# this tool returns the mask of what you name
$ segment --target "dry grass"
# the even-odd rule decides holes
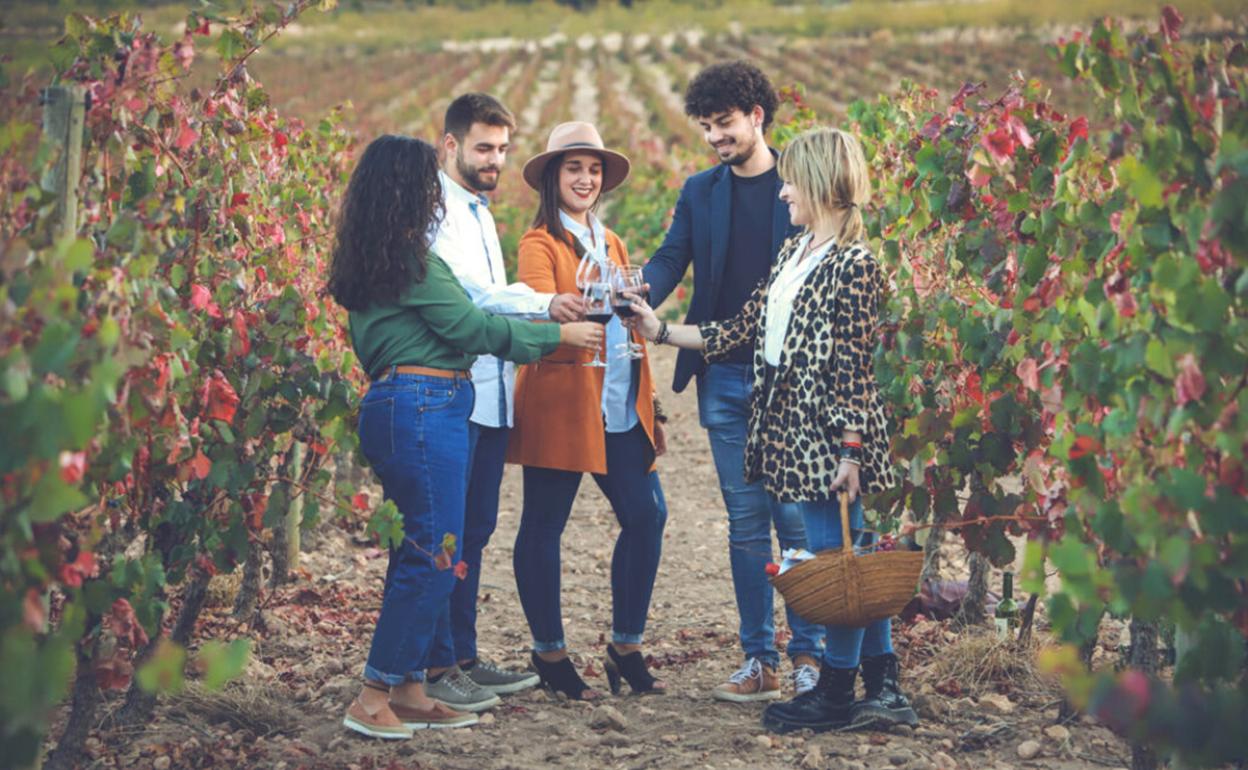
[[[959,633],[934,656],[930,665],[930,675],[940,682],[955,681],[965,694],[976,696],[1005,689],[1024,696],[1046,699],[1060,696],[1062,691],[1059,681],[1038,670],[1036,660],[1043,643],[1033,634],[1029,641],[1023,642],[1001,640],[994,633],[976,630]]]
[[[170,699],[168,712],[171,719],[190,724],[201,724],[205,721],[217,723],[224,722],[236,729],[243,729],[259,737],[294,731],[302,715],[286,703],[289,699],[275,695],[270,685],[262,686],[244,682],[234,682],[218,691],[209,690],[198,683],[189,683],[183,691]]]
[[[215,575],[211,578],[207,587],[205,603],[205,607],[223,607],[232,606],[236,598],[242,582],[242,568],[231,573]]]

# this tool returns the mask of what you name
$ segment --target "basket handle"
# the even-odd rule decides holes
[[[842,550],[849,556],[853,556],[853,548],[850,535],[849,506],[850,508],[848,491],[841,491],[839,495],[840,505],[840,514],[842,534]]]

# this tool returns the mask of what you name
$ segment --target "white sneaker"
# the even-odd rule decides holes
[[[795,667],[791,674],[794,686],[795,695],[801,695],[814,689],[818,682],[819,678],[819,669],[814,666],[807,664],[803,664]]]
[[[727,682],[713,689],[712,695],[715,699],[740,703],[779,699],[781,695],[780,678],[775,668],[762,662],[757,658],[749,658],[740,669],[733,673]]]

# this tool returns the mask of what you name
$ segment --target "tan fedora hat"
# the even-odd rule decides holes
[[[522,173],[525,182],[534,189],[539,189],[544,169],[552,159],[566,152],[580,150],[597,153],[603,160],[603,173],[602,192],[610,191],[625,181],[629,174],[631,165],[629,160],[625,155],[606,148],[597,129],[591,123],[579,121],[561,123],[553,128],[548,139],[546,151],[532,157],[525,163]]]

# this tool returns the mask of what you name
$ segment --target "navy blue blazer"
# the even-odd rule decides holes
[[[661,245],[644,267],[644,278],[650,285],[650,302],[657,307],[679,284],[692,262],[694,287],[685,323],[693,324],[710,320],[718,301],[728,251],[731,201],[731,168],[721,164],[687,178],[678,199],[672,223]],[[780,247],[788,236],[797,230],[790,224],[788,206],[778,198],[780,186],[777,182],[773,210],[771,248],[768,258],[773,265]],[[692,377],[703,372],[706,365],[700,351],[681,350],[678,356],[673,383],[673,391],[682,392]]]

